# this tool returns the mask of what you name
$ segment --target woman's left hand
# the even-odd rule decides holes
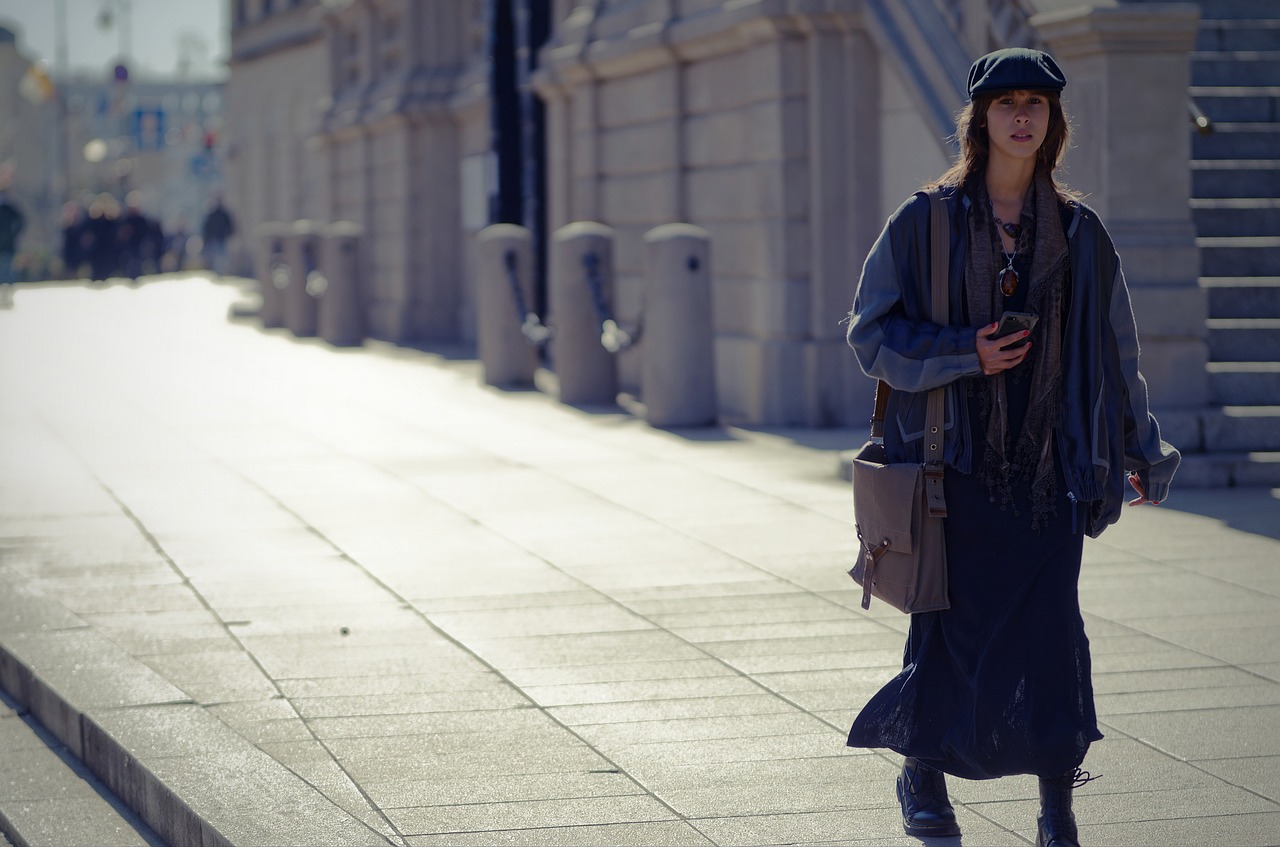
[[[1154,501],[1146,499],[1144,488],[1139,476],[1135,473],[1128,475],[1128,481],[1134,489],[1139,495],[1136,499],[1129,501],[1129,506],[1135,506],[1147,503],[1154,505],[1159,505],[1158,501]]]

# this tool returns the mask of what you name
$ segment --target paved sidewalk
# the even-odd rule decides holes
[[[570,409],[539,393],[481,388],[475,362],[375,343],[340,351],[226,318],[240,291],[196,278],[141,285],[20,287],[13,311],[0,312],[0,683],[169,844],[683,844],[920,844],[903,835],[892,786],[898,757],[843,747],[851,716],[899,666],[906,619],[879,603],[866,615],[846,571],[853,555],[850,491],[837,477],[838,449],[857,445],[861,432],[656,431],[619,411]],[[1133,509],[1099,541],[1087,543],[1082,588],[1104,734],[1085,766],[1105,776],[1076,795],[1086,845],[1280,845],[1280,498],[1267,490],[1178,491],[1165,507]],[[967,846],[1034,844],[1035,781],[950,782]]]

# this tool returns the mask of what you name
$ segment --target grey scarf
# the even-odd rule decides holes
[[[989,377],[975,377],[977,399],[986,413],[985,457],[978,471],[994,498],[998,493],[1002,506],[1017,509],[1012,490],[1014,482],[1029,482],[1032,500],[1032,528],[1042,527],[1054,511],[1057,491],[1053,462],[1053,434],[1059,419],[1061,374],[1063,299],[1068,269],[1067,244],[1060,217],[1057,196],[1047,176],[1037,170],[1022,213],[1022,227],[1017,246],[1019,253],[1031,250],[1031,279],[1021,279],[1019,285],[1029,285],[1025,309],[1039,316],[1039,321],[1031,336],[1032,349],[1025,361],[1014,369]],[[985,173],[974,179],[973,202],[968,220],[970,246],[965,279],[966,299],[971,325],[984,326],[995,321],[1004,309],[1004,299],[995,280],[1005,262],[985,184]],[[1016,439],[1009,434],[1006,380],[1016,371],[1031,367],[1031,393],[1023,425]]]

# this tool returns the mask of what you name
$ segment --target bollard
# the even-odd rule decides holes
[[[289,232],[289,225],[281,222],[265,222],[258,227],[259,247],[257,274],[262,302],[259,312],[259,318],[264,328],[280,327],[284,325],[284,293],[288,286],[288,267],[285,255],[285,239]]]
[[[314,221],[298,220],[293,223],[285,240],[286,254],[289,270],[289,286],[285,289],[284,306],[284,324],[296,337],[315,336],[317,331],[318,304],[317,297],[327,284],[320,267],[320,247],[321,225]]]
[[[645,337],[641,369],[641,389],[647,423],[662,427],[711,426],[717,419],[709,232],[690,224],[674,223],[656,227],[644,235],[648,250],[648,272],[644,287]]]
[[[360,289],[359,243],[361,234],[360,226],[351,222],[336,222],[324,227],[320,263],[325,284],[318,296],[317,330],[322,339],[335,346],[358,346],[363,343],[364,333],[363,304]]]
[[[551,341],[551,358],[559,386],[559,400],[571,404],[612,404],[617,400],[618,383],[614,358],[601,344],[602,329],[592,291],[587,281],[588,263],[594,263],[603,297],[611,297],[613,288],[612,228],[593,222],[575,222],[560,228],[553,234],[548,299],[548,311],[555,331]]]
[[[477,345],[485,383],[494,386],[532,386],[539,361],[536,339],[528,334],[541,323],[532,310],[533,296],[533,258],[531,233],[526,227],[510,224],[494,224],[478,232],[479,268],[477,299]]]

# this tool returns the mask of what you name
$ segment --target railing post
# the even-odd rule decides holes
[[[654,228],[644,235],[648,250],[648,269],[644,290],[644,334],[641,387],[646,419],[651,425],[667,427],[711,425],[717,419],[710,257],[710,234],[704,229],[688,224],[674,223]]]
[[[477,236],[479,263],[476,318],[477,326],[477,346],[485,383],[494,386],[532,386],[539,359],[537,347],[523,332],[526,321],[531,319],[533,298],[532,281],[533,257],[531,233],[526,227],[511,224],[494,224],[480,231]]]
[[[319,250],[320,225],[311,220],[298,220],[293,223],[286,239],[286,254],[289,270],[289,285],[285,291],[284,306],[284,324],[297,337],[315,336],[317,331],[317,295],[323,289]]]
[[[360,284],[359,245],[362,228],[353,222],[336,222],[324,227],[320,263],[327,284],[318,297],[318,334],[325,341],[336,346],[357,346],[362,344],[364,336],[364,318]]]
[[[558,379],[560,401],[571,404],[611,404],[617,402],[618,382],[614,357],[601,344],[602,327],[594,296],[597,291],[607,299],[613,293],[613,229],[597,222],[575,222],[562,227],[553,234],[548,297],[548,313],[556,331],[551,341],[551,362]],[[589,273],[596,273],[596,289],[589,283]]]
[[[258,227],[259,244],[257,270],[261,299],[259,318],[264,329],[284,326],[284,299],[289,280],[287,260],[285,254],[285,240],[289,232],[289,225],[281,222],[265,222]]]

